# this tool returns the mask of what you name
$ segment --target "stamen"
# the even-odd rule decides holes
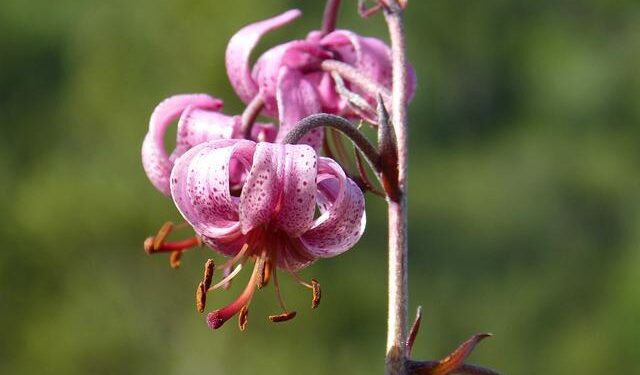
[[[174,224],[170,221],[166,221],[161,227],[155,237],[153,243],[153,248],[156,252],[158,250],[166,238],[171,232],[173,228]]]
[[[153,252],[153,248],[154,238],[155,237],[151,236],[147,238],[146,238],[143,244],[144,251],[148,254],[150,254]]]
[[[249,248],[249,244],[245,243],[239,252],[231,259],[227,261],[223,264],[221,268],[224,269],[230,268],[235,264],[245,255]]]
[[[300,284],[305,287],[311,289],[313,289],[313,286],[310,284],[306,282],[295,272],[289,269],[287,264],[287,270],[290,275]]]
[[[311,282],[312,288],[312,309],[316,309],[319,306],[321,298],[321,293],[320,284],[314,279],[312,279],[312,284]]]
[[[206,290],[204,282],[200,282],[197,288],[196,293],[196,308],[199,313],[203,312],[206,306]]]
[[[205,263],[203,279],[204,287],[205,290],[208,290],[210,288],[214,271],[215,269],[215,265],[213,259],[208,259],[206,263]]]
[[[276,295],[278,301],[283,311],[287,310],[284,303],[280,290],[279,284],[277,276],[277,269],[274,268],[273,273],[274,284],[274,288]]]
[[[206,291],[212,291],[221,287],[223,287],[229,282],[240,272],[242,268],[242,264],[238,264],[232,272],[230,273],[220,281],[213,286],[207,289],[209,290]]]
[[[256,281],[256,285],[258,289],[262,289],[265,284],[264,281],[264,273],[266,261],[266,254],[264,250],[260,257],[256,259],[256,263],[255,267],[259,268],[257,272],[258,276]]]
[[[149,254],[160,252],[184,251],[190,248],[195,247],[201,246],[202,242],[198,236],[194,236],[184,240],[172,242],[164,242],[160,243],[159,247],[155,247],[155,238],[149,237],[144,243],[145,251]],[[150,240],[154,241],[154,245],[151,247],[148,246]]]
[[[239,314],[238,321],[240,330],[243,331],[245,330],[248,322],[248,305],[244,305],[241,310]]]
[[[296,315],[296,311],[292,311],[288,312],[285,312],[281,314],[277,315],[271,315],[268,317],[270,321],[275,322],[284,322],[293,319]]]
[[[174,251],[171,253],[170,260],[170,264],[171,268],[176,269],[180,267],[181,261],[182,251]]]
[[[267,260],[265,264],[264,271],[263,270],[262,280],[265,287],[269,282],[271,277],[271,272],[272,264],[270,260]]]
[[[216,310],[208,314],[207,320],[208,326],[212,329],[216,329],[220,327],[229,319],[239,312],[243,306],[248,305],[252,297],[256,287],[256,280],[258,267],[254,267],[253,272],[245,289],[237,299],[222,309]]]

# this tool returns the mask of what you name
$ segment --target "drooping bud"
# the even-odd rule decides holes
[[[398,183],[399,170],[397,142],[394,130],[389,121],[389,115],[385,107],[382,97],[379,94],[377,107],[378,117],[378,146],[380,157],[380,164],[382,175],[382,181],[384,189],[387,194],[392,201],[398,201],[400,193]]]

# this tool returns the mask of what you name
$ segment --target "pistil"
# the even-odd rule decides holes
[[[219,328],[228,320],[239,312],[246,306],[248,307],[254,292],[257,286],[258,271],[259,269],[258,262],[256,262],[256,266],[254,266],[253,272],[246,287],[240,296],[230,304],[223,308],[209,313],[207,318],[207,322],[210,328],[215,329]]]

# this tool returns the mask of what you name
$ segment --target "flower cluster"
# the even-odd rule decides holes
[[[280,295],[277,276],[278,270],[288,273],[313,292],[312,307],[316,308],[320,300],[320,287],[317,281],[305,282],[296,272],[319,258],[335,256],[351,248],[361,238],[366,222],[363,192],[335,160],[318,155],[324,140],[321,129],[310,130],[300,140],[300,144],[284,144],[283,140],[302,118],[321,112],[357,119],[363,106],[375,106],[377,95],[356,82],[336,77],[323,63],[333,61],[355,68],[364,80],[387,90],[391,84],[391,64],[389,47],[378,39],[360,36],[346,29],[327,32],[313,31],[303,40],[294,40],[267,50],[252,67],[249,62],[251,51],[265,34],[292,21],[302,13],[293,9],[275,17],[243,27],[231,39],[226,50],[226,66],[229,79],[238,96],[248,107],[242,114],[228,115],[221,113],[222,101],[205,94],[188,94],[172,96],[159,104],[153,112],[142,148],[142,159],[145,172],[154,186],[165,195],[169,195],[196,236],[182,241],[168,242],[166,238],[175,226],[168,222],[158,233],[144,242],[147,253],[170,252],[173,266],[178,266],[183,250],[203,244],[230,258],[218,268],[209,260],[196,294],[197,310],[204,311],[207,292],[228,285],[249,258],[256,261],[248,285],[234,302],[209,314],[207,320],[210,328],[217,328],[238,313],[241,330],[246,326],[249,306],[253,293],[272,280],[283,312],[269,317],[274,322],[289,320],[296,312],[287,310]],[[164,138],[169,126],[177,120],[176,148],[169,154],[165,149]],[[215,269],[222,269],[221,280],[212,286]],[[356,107],[346,92],[361,100],[361,108]],[[271,118],[273,123],[255,122],[259,115]],[[412,74],[409,97],[413,93],[414,79]]]

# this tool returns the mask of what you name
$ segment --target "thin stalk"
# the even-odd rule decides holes
[[[400,6],[392,0],[384,13],[390,34],[392,54],[392,122],[398,145],[398,184],[400,193],[398,199],[394,200],[388,199],[389,260],[388,269],[389,294],[388,309],[388,323],[386,353],[386,364],[385,375],[407,375],[406,363],[407,357],[406,343],[407,338],[408,304],[408,274],[407,197],[408,144],[407,107],[407,65],[402,15]]]
[[[323,36],[335,30],[336,26],[339,9],[341,0],[328,0],[326,4],[321,31],[321,35]]]
[[[265,103],[261,95],[257,94],[253,99],[247,106],[242,114],[241,119],[241,133],[244,139],[251,139],[251,135],[253,126],[258,116],[264,107]]]

